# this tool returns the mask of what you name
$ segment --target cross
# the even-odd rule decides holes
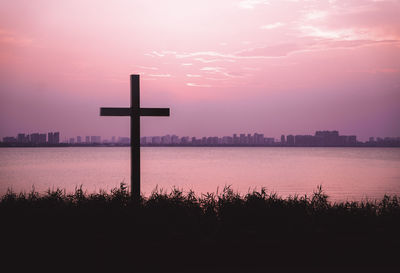
[[[110,108],[100,107],[100,116],[130,116],[131,126],[130,125],[131,145],[131,194],[132,198],[139,200],[140,194],[140,116],[170,116],[170,108],[140,108],[140,94],[139,75],[130,75],[131,93],[131,106],[128,108]]]

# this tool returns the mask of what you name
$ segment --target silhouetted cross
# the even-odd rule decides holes
[[[131,104],[130,108],[100,108],[100,116],[130,116],[131,124],[131,191],[132,197],[138,199],[140,196],[140,116],[170,116],[170,108],[140,108],[140,92],[139,75],[130,75],[131,87]]]

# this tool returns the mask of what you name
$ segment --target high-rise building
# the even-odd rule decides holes
[[[222,137],[222,144],[227,145],[232,145],[233,143],[233,137],[229,136],[226,136]]]
[[[255,136],[254,138],[251,134],[247,134],[247,143],[248,145],[252,145],[255,144],[256,140],[255,142]]]
[[[58,132],[54,132],[53,137],[53,144],[59,144],[60,142],[60,133]]]
[[[28,135],[22,134],[23,133],[17,135],[17,143],[21,143],[22,144],[27,143],[29,142],[29,138]]]
[[[286,135],[281,135],[281,144],[285,144],[286,143],[285,136]]]
[[[48,144],[54,144],[54,136],[53,132],[48,132]]]
[[[189,137],[187,136],[183,137],[181,139],[181,144],[187,145],[188,143],[189,145]]]
[[[101,136],[91,136],[90,138],[90,142],[93,144],[100,144],[101,142]]]
[[[295,139],[293,135],[288,135],[286,139],[287,146],[288,145],[293,146],[295,143]]]
[[[30,140],[32,144],[39,144],[39,133],[32,133],[34,134],[30,134]]]
[[[354,135],[350,135],[352,136],[348,136],[348,145],[353,145],[357,144],[357,137]]]
[[[157,145],[161,144],[161,137],[157,136],[153,136],[155,137],[152,137],[152,144],[156,144]]]
[[[140,144],[143,145],[149,144],[151,143],[147,143],[147,137],[141,137],[140,140]]]
[[[6,143],[17,143],[17,139],[14,137],[3,137],[3,142]]]
[[[39,144],[45,144],[46,143],[46,139],[47,135],[45,134],[39,134]]]
[[[178,136],[174,135],[172,135],[171,139],[171,143],[174,144],[179,144],[180,142],[180,140]]]
[[[91,137],[87,136],[85,138],[85,143],[88,144],[90,143],[90,138]]]
[[[239,138],[238,139],[237,134],[233,134],[233,144],[236,145],[240,143]]]
[[[166,136],[161,137],[161,144],[166,145],[171,144],[171,137],[170,135],[166,135]]]
[[[339,136],[339,132],[337,131],[316,131],[315,134],[316,142],[317,142],[319,146],[342,146],[342,144]]]
[[[129,145],[130,143],[130,138],[128,137],[119,137],[118,139],[118,143],[120,144]]]
[[[268,145],[273,145],[275,141],[275,139],[273,138],[264,138],[264,143]]]
[[[70,138],[69,141],[70,144],[75,144],[75,139],[74,138]]]
[[[76,140],[77,144],[81,144],[82,143],[82,139],[81,136],[77,136]]]
[[[245,145],[247,141],[246,135],[244,134],[240,134],[240,138],[239,141],[240,145]]]

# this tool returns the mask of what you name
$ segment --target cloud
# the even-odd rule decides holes
[[[327,14],[327,11],[317,10],[313,10],[306,13],[305,18],[308,20],[320,20],[326,18]]]
[[[217,73],[220,72],[225,68],[219,67],[204,67],[199,70],[209,72],[213,73]]]
[[[172,76],[169,74],[148,74],[148,76],[153,77],[168,78]]]
[[[259,58],[266,57],[281,57],[286,56],[292,52],[299,50],[301,50],[301,46],[300,48],[299,45],[292,43],[289,43],[285,44],[281,44],[270,46],[261,47],[246,49],[238,52],[237,51],[236,56],[247,58],[245,57],[261,57]]]
[[[261,29],[266,29],[268,30],[278,28],[283,26],[286,24],[279,22],[277,22],[275,23],[261,26]]]
[[[158,68],[156,67],[151,67],[138,65],[136,67],[143,69],[152,70],[158,70]]]
[[[206,84],[204,84],[189,83],[188,83],[186,83],[187,86],[194,87],[203,87],[208,88],[213,86]]]
[[[238,3],[238,7],[245,9],[255,9],[253,8],[257,5],[266,4],[270,4],[270,1],[266,0],[245,0]]]
[[[305,25],[307,26],[300,26],[299,29],[302,34],[302,35],[307,36],[315,37],[319,38],[348,40],[356,40],[361,38],[365,38],[362,32],[349,28],[345,29],[324,29],[317,27],[309,25]]]

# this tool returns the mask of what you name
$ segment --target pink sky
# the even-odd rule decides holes
[[[259,0],[229,1],[225,0],[127,1],[40,1],[0,0],[0,137],[24,133],[60,131],[64,138],[78,135],[129,136],[128,118],[99,117],[99,106],[129,106],[129,74],[141,74],[141,99],[143,107],[171,107],[171,118],[142,118],[142,135],[218,136],[259,132],[271,137],[278,137],[282,134],[313,134],[315,130],[336,129],[343,134],[356,134],[363,140],[370,136],[400,136],[400,1],[366,0],[343,1]]]

